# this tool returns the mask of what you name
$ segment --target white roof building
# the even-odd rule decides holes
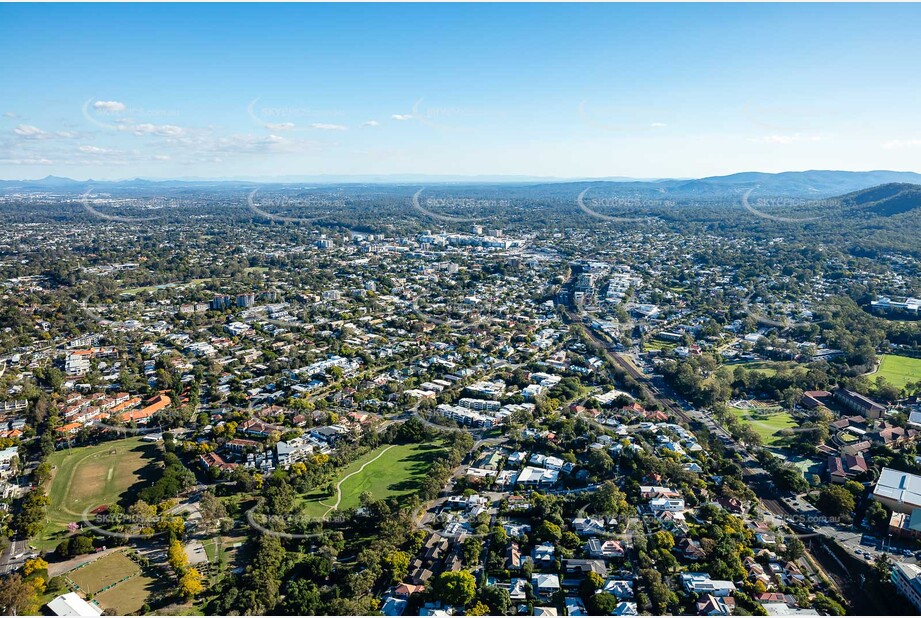
[[[99,616],[103,613],[99,607],[84,600],[76,592],[71,592],[55,598],[47,604],[48,609],[56,616]]]
[[[873,498],[895,511],[909,513],[915,508],[921,508],[921,476],[915,475],[889,468],[883,468],[873,492]]]

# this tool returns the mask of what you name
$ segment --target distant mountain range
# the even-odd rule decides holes
[[[745,172],[730,175],[688,180],[668,180],[637,182],[598,182],[591,185],[609,189],[613,188],[638,195],[687,200],[713,200],[739,196],[750,189],[754,189],[753,194],[758,197],[775,196],[806,198],[825,198],[837,196],[889,183],[912,183],[921,184],[921,174],[910,172],[883,171],[860,172],[838,171],[812,171],[775,173]]]
[[[283,177],[259,180],[222,179],[218,180],[190,179],[168,180],[135,179],[116,181],[82,181],[53,176],[37,180],[0,180],[0,189],[6,192],[27,191],[56,191],[75,192],[84,191],[91,187],[95,190],[208,189],[212,190],[246,188],[258,185],[402,185],[449,184],[470,186],[481,185],[528,185],[532,192],[546,186],[551,194],[568,189],[600,188],[626,196],[640,196],[684,200],[706,200],[735,199],[751,188],[756,197],[775,196],[806,198],[826,198],[849,194],[873,187],[910,184],[921,185],[921,173],[882,170],[861,172],[815,170],[811,171],[774,173],[748,172],[694,179],[673,179],[641,180],[617,177],[598,179],[563,179],[520,176],[434,176],[430,175],[326,176]]]

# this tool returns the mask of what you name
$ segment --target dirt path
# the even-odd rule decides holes
[[[376,461],[392,448],[393,448],[397,445],[390,445],[382,450],[376,457],[366,462],[356,471],[343,478],[336,484],[337,498],[335,504],[331,506],[323,516],[324,520],[332,511],[337,510],[342,498],[341,485],[350,478],[360,473],[369,465]]]
[[[76,557],[62,562],[54,563],[50,563],[48,567],[48,573],[49,577],[54,577],[67,572],[85,564],[93,562],[114,552],[126,550],[124,547],[115,547],[92,554]]]

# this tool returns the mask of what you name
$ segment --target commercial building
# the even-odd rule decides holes
[[[834,390],[834,397],[836,401],[851,411],[865,416],[869,419],[876,419],[886,412],[886,407],[856,392],[841,388]]]
[[[84,600],[76,592],[72,592],[58,596],[48,603],[46,607],[53,615],[60,616],[98,616],[102,615],[102,611],[99,607]]]
[[[898,591],[910,601],[917,611],[921,612],[921,568],[914,564],[906,563],[896,563],[892,568],[890,580]]]
[[[921,508],[921,476],[911,474],[888,468],[883,468],[872,494],[873,498],[893,511],[909,514],[914,508]]]

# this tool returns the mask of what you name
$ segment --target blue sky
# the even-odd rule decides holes
[[[78,178],[175,177],[252,177],[328,174],[404,174],[680,177],[714,175],[748,170],[891,169],[921,171],[921,87],[916,76],[921,59],[921,5],[483,5],[238,5],[2,5],[0,12],[0,178],[33,178],[53,174]]]

